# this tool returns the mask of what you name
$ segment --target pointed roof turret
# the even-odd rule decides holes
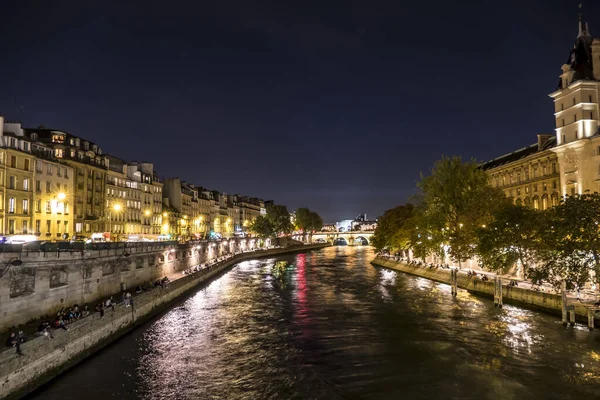
[[[572,79],[573,82],[579,80],[594,80],[592,56],[592,51],[591,47],[593,39],[589,32],[589,27],[587,22],[584,22],[581,10],[582,6],[583,5],[579,4],[580,11],[578,15],[578,35],[574,47],[571,51],[567,63],[572,71],[574,72]]]

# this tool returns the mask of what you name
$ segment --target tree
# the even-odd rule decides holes
[[[310,218],[311,211],[307,208],[299,208],[296,210],[295,217],[295,224],[297,229],[302,231],[304,233],[306,232],[311,223]]]
[[[479,227],[488,224],[493,220],[493,210],[505,204],[509,201],[500,189],[489,186],[487,174],[482,170],[475,161],[463,162],[460,157],[444,157],[435,163],[430,175],[422,178],[419,184],[421,202],[419,210],[421,224],[420,229],[427,229],[426,235],[431,238],[432,246],[447,245],[449,253],[453,260],[460,263],[472,257],[475,253],[477,236],[476,232]],[[437,251],[431,247],[428,251]]]
[[[568,284],[576,283],[581,285],[593,275],[595,282],[600,284],[600,193],[569,196],[562,202],[548,211],[548,220],[542,236],[546,249],[543,262],[536,274],[537,279],[543,279],[557,285],[562,279],[566,279]]]
[[[314,212],[311,211],[310,216],[310,230],[313,231],[317,231],[321,230],[323,226],[323,222],[322,218],[318,213]]]
[[[265,238],[273,236],[275,230],[272,224],[266,217],[261,215],[256,218],[249,226],[249,230],[254,233],[261,238]]]
[[[295,224],[297,229],[302,230],[303,234],[307,232],[311,232],[322,228],[323,224],[322,218],[315,212],[312,211],[307,208],[300,208],[296,210],[295,217]]]
[[[411,223],[411,218],[413,215],[413,208],[412,204],[408,204],[398,206],[392,209],[386,210],[383,215],[377,220],[377,227],[371,242],[377,251],[388,249],[391,251],[404,250],[408,249],[410,242],[410,236],[412,228]]]
[[[267,213],[266,217],[273,227],[273,231],[274,235],[284,234],[288,234],[292,232],[293,228],[290,219],[290,215],[288,211],[286,206],[282,205],[271,205],[267,207]]]
[[[494,221],[477,229],[478,246],[477,253],[480,265],[484,268],[497,272],[506,273],[519,263],[523,270],[524,276],[528,277],[533,267],[541,261],[543,249],[543,245],[541,235],[545,228],[544,224],[545,212],[513,204],[505,204],[494,213]]]

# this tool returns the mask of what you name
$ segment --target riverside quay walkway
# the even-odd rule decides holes
[[[549,285],[534,285],[530,282],[506,275],[498,275],[480,270],[458,269],[444,265],[437,265],[415,260],[409,262],[399,257],[378,254],[371,264],[388,268],[451,285],[453,294],[455,294],[458,287],[473,293],[487,297],[493,297],[496,305],[501,307],[504,301],[539,310],[555,315],[561,315],[563,324],[579,322],[586,323],[590,329],[594,329],[595,325],[596,313],[600,308],[598,304],[598,295],[592,291],[567,291],[563,282],[562,290],[557,290]]]
[[[16,346],[7,348],[0,355],[0,399],[9,398],[19,398],[41,385],[118,338],[165,309],[183,295],[197,288],[199,284],[222,272],[241,261],[289,253],[309,251],[326,247],[328,244],[304,245],[295,244],[287,247],[273,246],[266,246],[259,249],[249,249],[221,255],[204,263],[163,276],[152,284],[124,287],[122,291],[113,293],[108,299],[113,298],[114,304],[109,301],[107,308],[106,298],[88,305],[89,316],[76,318],[69,323],[38,332],[36,328],[46,319],[45,317],[11,331],[23,330],[29,333],[34,332],[30,339],[20,343],[18,352]],[[128,293],[132,296],[124,297],[123,293]],[[83,305],[79,305],[81,313]],[[53,316],[52,321],[58,319]]]

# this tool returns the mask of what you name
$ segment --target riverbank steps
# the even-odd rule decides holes
[[[97,313],[70,324],[68,331],[60,330],[54,331],[54,339],[50,340],[43,336],[37,337],[22,344],[21,348],[24,355],[19,357],[13,348],[0,353],[0,399],[16,399],[20,398],[120,337],[135,327],[166,309],[177,299],[196,288],[203,282],[244,260],[273,256],[287,253],[302,252],[328,247],[328,244],[317,244],[264,250],[238,254],[207,269],[174,280],[165,288],[158,288],[135,296],[134,306],[129,308],[119,305],[114,311],[107,309],[103,318]]]
[[[560,294],[536,291],[515,286],[511,286],[504,284],[502,288],[502,298],[504,303],[514,304],[548,313],[554,315],[561,316],[562,312],[562,298]],[[451,284],[451,273],[449,269],[433,268],[427,268],[420,266],[409,265],[405,263],[379,257],[377,257],[370,263],[373,265],[387,268],[399,271],[416,276],[421,277],[442,283]],[[494,299],[494,280],[482,281],[476,277],[469,277],[464,274],[458,274],[457,279],[457,287],[464,289],[473,294]],[[577,321],[587,324],[588,318],[588,311],[587,307],[579,303],[572,303],[575,309],[576,317]]]

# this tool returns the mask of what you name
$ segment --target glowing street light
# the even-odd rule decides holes
[[[120,211],[122,207],[120,204],[114,204],[113,206],[113,210],[116,211]]]
[[[144,214],[147,216],[149,216],[151,214],[150,210],[145,210]]]
[[[66,194],[63,192],[59,192],[57,196],[58,200],[59,200],[63,201],[62,200],[66,199]]]

